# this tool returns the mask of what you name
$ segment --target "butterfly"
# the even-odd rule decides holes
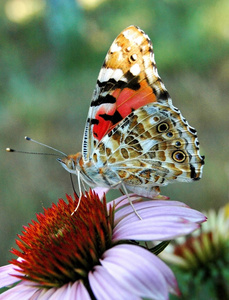
[[[82,152],[59,159],[59,161],[68,172],[78,175],[79,184],[83,181],[91,187],[120,188],[134,192],[135,194],[151,198],[155,198],[159,195],[161,186],[176,182],[189,182],[201,179],[204,162],[204,157],[199,154],[199,144],[196,130],[190,126],[179,110],[172,104],[172,100],[157,71],[152,44],[148,36],[139,28],[135,26],[130,26],[121,32],[112,44],[106,56],[98,77],[87,117],[82,146]]]

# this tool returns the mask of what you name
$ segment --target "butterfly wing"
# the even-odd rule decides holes
[[[88,177],[93,179],[93,184],[99,186],[114,187],[122,183],[130,190],[140,195],[151,196],[153,188],[177,181],[191,181],[201,178],[204,160],[199,153],[199,145],[195,129],[188,125],[178,109],[172,105],[172,101],[158,74],[151,43],[147,35],[141,30],[133,25],[126,29],[116,38],[108,52],[98,78],[97,84],[93,96],[86,125],[83,146],[83,157],[85,164],[84,172]]]
[[[99,165],[103,165],[103,173],[106,175],[110,170],[116,174],[121,182],[130,190],[137,194],[149,197],[152,195],[152,190],[157,186],[165,185],[171,182],[180,181],[188,181],[197,180],[201,178],[204,160],[199,153],[199,144],[196,131],[193,127],[189,126],[187,122],[183,117],[178,109],[169,107],[158,103],[151,103],[134,111],[112,129],[108,135],[104,136],[98,146],[94,151],[93,158],[95,164]]]
[[[120,34],[113,42],[108,52],[98,77],[97,83],[93,95],[86,123],[83,144],[82,148],[83,158],[85,162],[89,161],[93,151],[101,140],[106,135],[121,121],[132,112],[141,107],[153,102],[158,102],[167,105],[171,101],[168,93],[158,74],[151,42],[149,38],[142,30],[135,26],[130,26],[120,33]]]

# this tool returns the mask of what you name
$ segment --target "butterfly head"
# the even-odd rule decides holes
[[[58,158],[57,160],[63,167],[65,169],[69,172],[75,174],[76,172],[77,166],[81,166],[80,165],[82,158],[82,154],[80,153],[76,153],[78,154],[69,155],[63,158]]]

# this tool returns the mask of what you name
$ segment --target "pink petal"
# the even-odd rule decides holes
[[[153,217],[159,215],[165,215],[169,214],[170,215],[179,216],[193,222],[202,222],[206,221],[206,217],[198,211],[192,209],[180,202],[174,201],[165,201],[147,200],[149,201],[133,202],[134,207],[139,214],[143,218],[149,217]],[[122,218],[129,214],[134,220],[138,218],[130,205],[128,205],[123,207],[115,213],[115,220],[119,221]]]
[[[152,240],[161,241],[166,240],[173,239],[180,236],[188,234],[192,232],[200,226],[195,223],[188,223],[187,221],[183,220],[178,217],[173,217],[167,216],[165,217],[155,217],[154,219],[140,220],[130,222],[126,224],[119,224],[114,228],[113,233],[112,240],[114,241],[126,239],[143,240],[148,241]]]
[[[187,205],[181,202],[172,200],[166,201],[168,200],[159,200],[161,199],[155,200],[150,200],[142,198],[139,196],[135,194],[129,194],[129,197],[132,203],[136,202],[134,203],[140,202],[138,203],[152,202],[152,205],[157,206],[164,206],[168,205],[183,206],[188,207]],[[129,206],[129,200],[127,196],[125,195],[124,195],[120,197],[111,202],[108,203],[108,205],[112,204],[117,209],[122,207],[126,205],[127,203]]]
[[[130,205],[121,207],[119,211],[115,213],[115,227],[113,233],[113,240],[126,239],[149,240],[164,240],[173,239],[176,237],[190,233],[199,227],[199,223],[205,221],[206,217],[201,213],[186,206],[179,202],[161,201],[154,201],[148,201],[134,202],[134,207],[142,218],[142,221],[137,216]]]
[[[82,282],[78,281],[73,284],[72,283],[66,284],[63,286],[59,288],[53,288],[48,290],[44,289],[41,295],[40,294],[38,300],[61,300],[63,299],[68,300],[74,299],[91,300],[91,299],[85,287]],[[34,298],[34,300],[36,299],[38,298]]]
[[[101,199],[105,196],[103,195],[107,195],[106,194],[109,190],[109,188],[100,187],[97,187],[93,188],[93,190],[99,197]]]
[[[38,290],[38,288],[30,286],[24,282],[21,282],[14,287],[8,290],[0,295],[0,300],[7,300],[24,299],[34,299],[33,296]]]
[[[41,295],[40,294],[38,299],[41,300],[55,300],[70,299],[69,296],[70,291],[69,290],[69,284],[67,284],[59,288],[43,289],[43,293]]]
[[[75,299],[90,300],[91,298],[82,282],[77,281],[73,284],[67,284],[59,288],[43,289],[37,288],[35,283],[30,283],[26,281],[22,281],[12,288],[8,290],[0,295],[0,300],[5,299],[9,300],[18,298],[19,299],[27,299],[34,300],[39,298],[39,300],[49,300],[53,299],[57,300],[68,299]],[[20,280],[19,279],[8,274],[18,275],[22,273],[15,270],[15,266],[11,264],[1,267],[0,268],[0,279],[1,287],[5,287],[10,285]]]
[[[63,286],[59,288],[43,289],[39,294],[35,294],[30,300],[37,300],[35,299],[44,300],[61,300],[63,299],[68,300],[74,299],[91,300],[91,299],[85,287],[82,282],[78,281],[73,284],[72,283],[66,284]]]
[[[28,284],[28,282],[20,282],[17,286],[12,288],[5,292],[0,295],[0,300],[6,300],[24,299],[37,300],[35,299],[44,300],[55,300],[70,299],[68,300],[74,299],[91,300],[90,296],[82,282],[76,281],[78,282],[67,284],[59,288],[43,289],[37,288],[30,285],[34,285],[34,283]]]
[[[138,246],[130,245],[118,245],[105,252],[101,261],[102,266],[117,280],[120,286],[127,289],[134,294],[143,297],[151,299],[168,299],[168,290],[178,294],[177,284],[174,276],[171,270],[159,258],[148,251]]]
[[[79,282],[74,283],[71,290],[72,292],[69,299],[78,299],[87,300],[91,300],[91,298],[87,290],[84,285],[81,281],[77,281]],[[75,292],[73,294],[73,291],[77,291]]]
[[[31,298],[28,299],[31,300],[38,300],[36,299],[42,300],[46,300],[50,299],[50,298],[56,290],[56,288],[52,288],[50,289],[38,289]]]
[[[133,293],[120,286],[120,285],[116,280],[106,269],[101,266],[97,265],[99,266],[94,267],[94,272],[90,271],[88,276],[90,285],[93,292],[96,298],[96,299],[123,300],[129,299],[134,300],[138,300],[142,299],[132,294]]]
[[[108,203],[107,202],[107,206],[112,205],[112,208],[114,205],[116,209],[117,209],[121,207],[126,205],[127,203],[129,206],[129,201],[126,195],[124,195],[120,197]],[[129,198],[130,198],[132,202],[135,201],[143,201],[141,200],[143,199],[138,196],[134,194],[129,194]]]
[[[21,275],[21,273],[15,270],[16,266],[11,264],[10,264],[8,265],[7,265],[0,267],[0,288],[3,287],[9,286],[21,280],[11,275]]]

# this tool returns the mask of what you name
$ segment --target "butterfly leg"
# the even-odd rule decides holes
[[[81,181],[84,191],[86,191],[86,188],[83,180],[81,180]],[[80,176],[80,174],[77,175]]]
[[[71,215],[73,215],[78,209],[81,201],[82,193],[81,184],[80,171],[77,170],[78,188],[79,186],[79,199],[77,205],[75,209],[72,213]],[[83,187],[85,190],[85,187],[83,183]]]
[[[130,198],[127,190],[124,184],[122,182],[121,185],[125,193],[132,208],[135,213],[140,220],[142,220],[142,218],[138,213],[133,204]]]

